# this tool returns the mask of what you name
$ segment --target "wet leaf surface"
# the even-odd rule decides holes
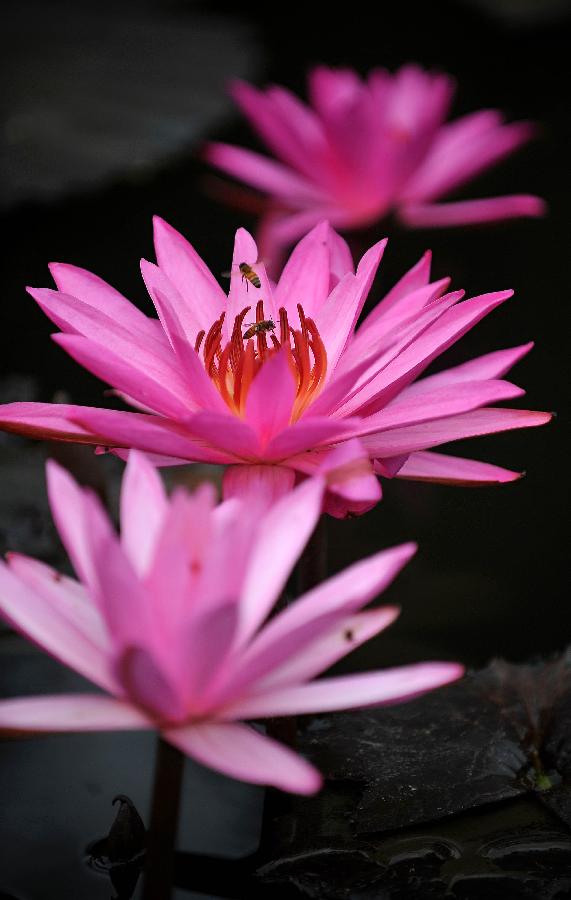
[[[304,723],[300,737],[301,748],[327,774],[328,786],[316,799],[298,801],[276,823],[276,845],[258,874],[265,882],[290,885],[307,897],[355,900],[425,898],[533,898],[551,900],[571,896],[571,694],[569,654],[547,662],[517,666],[496,662],[484,670],[468,675],[462,682],[402,706],[317,717]]]

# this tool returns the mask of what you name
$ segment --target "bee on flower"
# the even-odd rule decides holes
[[[158,264],[142,260],[142,274],[159,318],[148,317],[110,286],[86,270],[62,263],[50,266],[58,289],[29,288],[32,297],[61,330],[52,339],[81,364],[112,387],[132,411],[43,403],[11,403],[0,406],[0,428],[23,435],[91,444],[126,458],[131,448],[145,451],[159,466],[201,461],[226,466],[224,493],[247,492],[264,477],[286,490],[316,472],[328,478],[324,509],[336,517],[363,513],[382,499],[378,476],[437,481],[462,485],[507,483],[520,477],[518,472],[438,451],[442,446],[460,439],[545,424],[551,414],[493,405],[523,396],[524,391],[503,376],[531,349],[531,343],[490,352],[462,364],[426,376],[428,366],[486,316],[511,298],[511,290],[495,291],[464,300],[464,291],[449,290],[449,278],[431,280],[428,253],[359,321],[387,241],[373,245],[355,267],[346,243],[326,222],[320,223],[296,246],[277,284],[270,282],[263,262],[256,267],[261,286],[253,324],[244,326],[253,304],[237,264],[244,259],[259,259],[254,239],[243,229],[237,231],[228,297],[190,243],[163,220],[155,219],[155,242]]]

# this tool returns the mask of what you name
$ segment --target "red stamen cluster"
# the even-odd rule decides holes
[[[305,317],[302,306],[297,304],[301,328],[296,330],[289,325],[287,313],[283,307],[279,311],[279,322],[276,327],[279,337],[273,331],[259,329],[251,338],[244,340],[244,320],[251,307],[246,307],[236,316],[230,341],[222,346],[222,329],[225,313],[216,320],[206,335],[203,330],[198,334],[195,345],[197,353],[201,352],[206,370],[230,409],[238,416],[244,416],[248,390],[256,374],[268,359],[285,348],[289,364],[297,384],[296,398],[293,408],[291,421],[296,421],[322,388],[327,368],[327,357],[325,348],[313,319]],[[262,299],[256,304],[256,323],[266,323]]]

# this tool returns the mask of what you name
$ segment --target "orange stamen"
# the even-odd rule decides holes
[[[276,323],[279,335],[268,329],[255,330],[252,336],[244,340],[244,320],[250,309],[246,307],[235,317],[230,340],[225,342],[222,335],[224,313],[213,324],[207,333],[201,331],[197,336],[195,344],[196,353],[201,353],[205,368],[227,405],[236,416],[244,417],[249,389],[254,378],[268,359],[278,352],[285,352],[296,384],[296,396],[290,421],[295,422],[309,406],[322,389],[327,369],[327,357],[326,350],[314,321],[306,317],[302,305],[298,304],[300,328],[296,330],[289,325],[287,311],[282,307],[279,311],[279,324]],[[256,303],[255,318],[256,324],[267,322],[262,299]],[[272,398],[268,396],[268,403],[272,403]]]
[[[195,349],[196,353],[199,353],[200,347],[205,335],[205,332],[206,331],[202,330],[198,333],[195,344]]]

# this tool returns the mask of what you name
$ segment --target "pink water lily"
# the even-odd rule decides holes
[[[141,271],[160,319],[149,318],[98,277],[74,266],[55,264],[50,267],[59,289],[29,289],[41,308],[62,330],[53,339],[81,364],[109,384],[139,412],[36,403],[13,403],[0,407],[0,427],[24,435],[106,446],[122,456],[132,447],[151,453],[156,464],[201,461],[229,466],[225,481],[226,495],[263,490],[278,495],[303,478],[319,471],[327,480],[326,510],[338,516],[366,511],[381,498],[380,484],[375,474],[466,484],[499,483],[517,479],[518,473],[484,463],[434,453],[432,448],[459,439],[542,424],[551,417],[546,413],[489,406],[495,402],[520,397],[523,391],[502,377],[532,344],[490,353],[440,373],[417,380],[434,359],[513,294],[505,290],[462,300],[463,291],[447,292],[449,279],[430,281],[430,257],[427,253],[356,327],[386,243],[381,241],[364,254],[355,273],[347,245],[325,222],[317,226],[295,248],[276,286],[270,283],[252,237],[242,229],[237,232],[228,298],[195,250],[162,219],[154,222],[158,266],[143,260]],[[260,288],[242,276],[241,263],[255,267]]]
[[[321,776],[306,760],[242,720],[381,704],[402,700],[460,677],[462,668],[453,663],[424,663],[383,671],[314,680],[315,676],[389,625],[399,613],[394,606],[360,611],[391,582],[416,549],[411,543],[373,555],[314,588],[270,620],[265,622],[319,517],[324,484],[322,479],[309,480],[264,512],[264,503],[230,500],[216,507],[211,486],[202,486],[192,496],[179,488],[168,501],[155,468],[136,452],[130,455],[121,493],[121,535],[119,540],[95,495],[79,486],[58,465],[48,462],[48,488],[53,517],[80,581],[62,575],[43,563],[18,554],[9,555],[7,563],[0,562],[0,612],[14,628],[106,692],[17,698],[0,701],[0,729],[27,732],[157,729],[165,739],[198,761],[240,779],[309,795],[320,787]]]
[[[500,112],[488,108],[447,123],[454,85],[450,76],[428,72],[409,64],[393,74],[377,68],[364,81],[353,70],[316,67],[309,74],[309,106],[283,87],[272,86],[263,91],[245,83],[234,83],[231,93],[253,128],[277,160],[243,148],[220,143],[209,144],[205,155],[210,163],[272,198],[258,234],[263,254],[271,258],[284,245],[289,245],[324,217],[341,230],[372,224],[393,209],[407,226],[451,226],[543,214],[544,202],[528,194],[440,203],[440,199],[526,143],[534,131],[527,122],[505,124]]]

